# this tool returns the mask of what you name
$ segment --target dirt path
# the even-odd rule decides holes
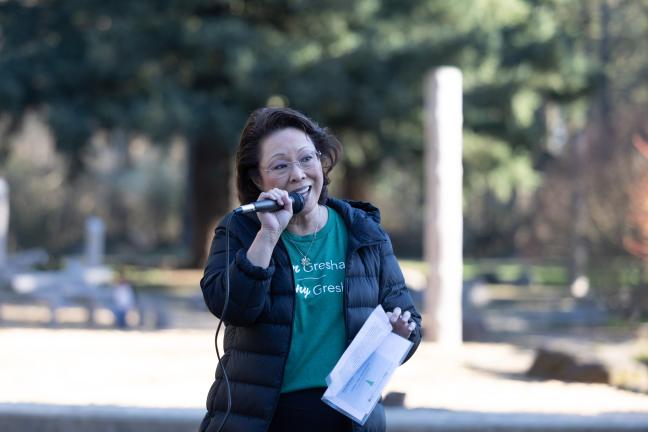
[[[216,358],[213,346],[213,332],[209,330],[173,330],[153,332],[129,332],[90,330],[0,329],[0,403],[29,403],[150,407],[202,408],[212,379]],[[543,382],[526,380],[523,375],[532,360],[532,352],[504,344],[468,344],[454,352],[447,352],[432,344],[422,344],[415,356],[399,369],[386,390],[406,392],[405,406],[483,412],[511,412],[589,414],[636,412],[648,413],[648,396],[629,392],[598,384],[568,384],[555,381]]]

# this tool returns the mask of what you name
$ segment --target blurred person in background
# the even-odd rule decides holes
[[[321,398],[326,388],[325,379],[375,307],[380,304],[388,313],[394,332],[415,343],[405,360],[412,355],[421,340],[421,317],[414,307],[387,234],[381,227],[378,209],[368,203],[340,200],[328,196],[329,174],[341,155],[341,144],[334,136],[301,113],[288,108],[261,108],[252,113],[244,126],[237,150],[236,165],[238,199],[243,203],[269,199],[281,205],[279,211],[233,215],[230,226],[230,261],[226,262],[226,217],[216,229],[201,285],[204,300],[212,313],[223,319],[226,325],[223,362],[231,387],[232,408],[223,430],[255,432],[302,431],[386,431],[384,409],[380,402],[362,427],[323,403]],[[200,431],[217,431],[227,409],[227,388],[219,367],[207,398],[207,413],[200,427]],[[295,215],[289,195],[292,191],[301,194],[304,200],[304,208]],[[226,289],[226,265],[230,273],[230,294],[226,315],[222,318]]]
[[[136,304],[135,294],[131,285],[126,278],[123,272],[119,274],[118,280],[114,288],[113,295],[113,302],[114,304],[113,311],[115,318],[115,326],[118,328],[123,329],[128,327],[128,315],[130,311],[135,310]]]

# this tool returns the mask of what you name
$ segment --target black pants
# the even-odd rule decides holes
[[[314,432],[351,432],[351,420],[327,405],[321,399],[326,388],[314,388],[281,394],[276,411],[268,432],[299,432],[303,431]]]

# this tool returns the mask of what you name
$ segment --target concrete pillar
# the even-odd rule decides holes
[[[104,253],[105,249],[105,226],[102,220],[98,217],[90,217],[86,220],[85,229],[86,227],[85,246],[85,257],[84,261],[86,266],[99,266],[103,264]]]
[[[573,138],[571,153],[573,170],[571,200],[571,224],[572,228],[570,250],[570,286],[572,295],[577,298],[586,297],[591,289],[587,273],[588,252],[587,241],[588,217],[587,210],[587,188],[586,181],[587,137],[585,132],[581,132]]]
[[[425,81],[425,125],[426,151],[425,162],[426,184],[425,255],[429,270],[428,285],[425,298],[424,323],[426,340],[436,341],[446,346],[459,346],[462,340],[462,308],[463,260],[462,251],[463,231],[462,208],[462,73],[455,67],[441,67],[430,72]]]
[[[7,257],[8,228],[9,226],[9,188],[7,182],[2,178],[0,178],[0,271],[6,267]]]

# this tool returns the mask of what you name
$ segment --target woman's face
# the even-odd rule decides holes
[[[263,139],[260,146],[261,153],[259,162],[260,182],[259,186],[261,190],[266,191],[273,188],[279,188],[291,192],[301,193],[304,198],[304,214],[316,209],[323,185],[323,176],[322,167],[315,147],[309,136],[303,131],[293,128],[286,128],[276,131]]]

